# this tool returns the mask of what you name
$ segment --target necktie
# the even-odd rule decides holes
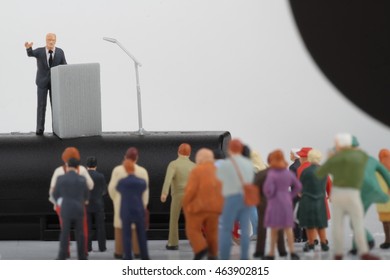
[[[49,62],[48,60],[50,69],[52,66],[53,60],[53,56],[52,55],[53,51],[51,50],[49,50]]]

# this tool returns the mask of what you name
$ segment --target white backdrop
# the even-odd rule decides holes
[[[0,75],[1,102],[0,107],[0,133],[35,131],[36,113],[35,59],[26,57],[24,41],[34,41],[34,47],[45,46],[45,33],[52,32],[57,33],[57,46],[64,50],[69,64],[99,62],[101,67],[103,131],[138,131],[134,64],[118,46],[102,40],[104,36],[117,38],[143,65],[140,69],[144,129],[151,131],[182,131],[229,130],[233,137],[238,137],[265,156],[273,149],[282,148],[286,153],[290,148],[310,145],[325,151],[332,146],[334,133],[348,131],[357,135],[363,147],[375,157],[380,147],[390,148],[390,130],[358,109],[341,95],[325,77],[314,63],[300,38],[287,0],[58,0],[1,0],[0,5],[1,54]],[[50,109],[47,113],[46,131],[51,132]]]

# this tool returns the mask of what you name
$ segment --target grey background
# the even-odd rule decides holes
[[[57,45],[64,49],[69,64],[99,62],[101,67],[102,105],[102,131],[138,131],[135,76],[133,63],[117,45],[101,40],[104,36],[117,38],[143,65],[140,69],[140,77],[143,106],[143,121],[145,129],[151,131],[176,131],[229,130],[234,137],[239,137],[265,157],[272,149],[281,148],[287,152],[292,147],[315,146],[325,153],[332,145],[333,137],[336,132],[349,131],[358,136],[363,147],[376,157],[379,149],[388,145],[390,137],[389,128],[376,121],[358,109],[341,95],[317,68],[304,46],[294,23],[288,1],[284,0],[132,0],[88,0],[82,1],[40,0],[29,2],[18,0],[5,0],[0,2],[0,26],[2,38],[0,77],[1,100],[0,105],[0,132],[7,133],[16,131],[25,132],[34,131],[36,114],[35,60],[25,56],[24,41],[34,41],[34,47],[44,46],[46,32],[55,32],[57,36]],[[50,124],[50,109],[45,123]]]

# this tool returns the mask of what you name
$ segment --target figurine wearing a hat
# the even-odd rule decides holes
[[[308,161],[308,153],[313,149],[310,147],[304,147],[295,152],[298,158],[300,164],[297,168],[295,173],[298,179],[300,179],[300,176],[303,171],[304,170],[312,164]],[[295,243],[296,242],[306,242],[308,238],[305,229],[302,228],[299,223],[295,223],[294,230]],[[300,201],[300,196],[298,195],[294,198],[293,205],[295,209],[300,206],[296,204]]]
[[[306,169],[311,164],[308,160],[308,153],[313,149],[310,147],[304,147],[300,149],[301,150],[297,152],[297,154],[300,158],[300,163],[302,164],[298,167],[297,171],[297,175],[296,173],[298,180],[300,177],[300,176],[304,169]]]
[[[304,246],[303,251],[308,252],[314,250],[316,237],[319,236],[321,245],[321,251],[329,251],[326,233],[326,228],[328,227],[327,204],[326,190],[328,181],[328,175],[323,178],[318,178],[315,174],[315,172],[318,168],[322,155],[320,151],[312,148],[308,155],[308,160],[311,164],[302,173],[300,177],[303,186],[302,189],[302,193],[297,216],[298,216],[300,225],[305,228],[306,233],[308,237],[308,241]]]
[[[301,163],[300,162],[300,158],[298,154],[296,153],[300,151],[300,149],[298,148],[292,148],[290,151],[290,159],[293,163],[289,166],[289,170],[293,172],[295,174],[297,174],[297,170],[299,167]]]

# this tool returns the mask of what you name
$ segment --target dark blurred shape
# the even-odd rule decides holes
[[[292,11],[299,30],[306,46],[315,61],[326,76],[339,90],[343,94],[356,105],[376,119],[390,126],[389,106],[390,102],[390,28],[390,1],[384,0],[369,1],[365,0],[348,1],[344,0],[290,0]]]

